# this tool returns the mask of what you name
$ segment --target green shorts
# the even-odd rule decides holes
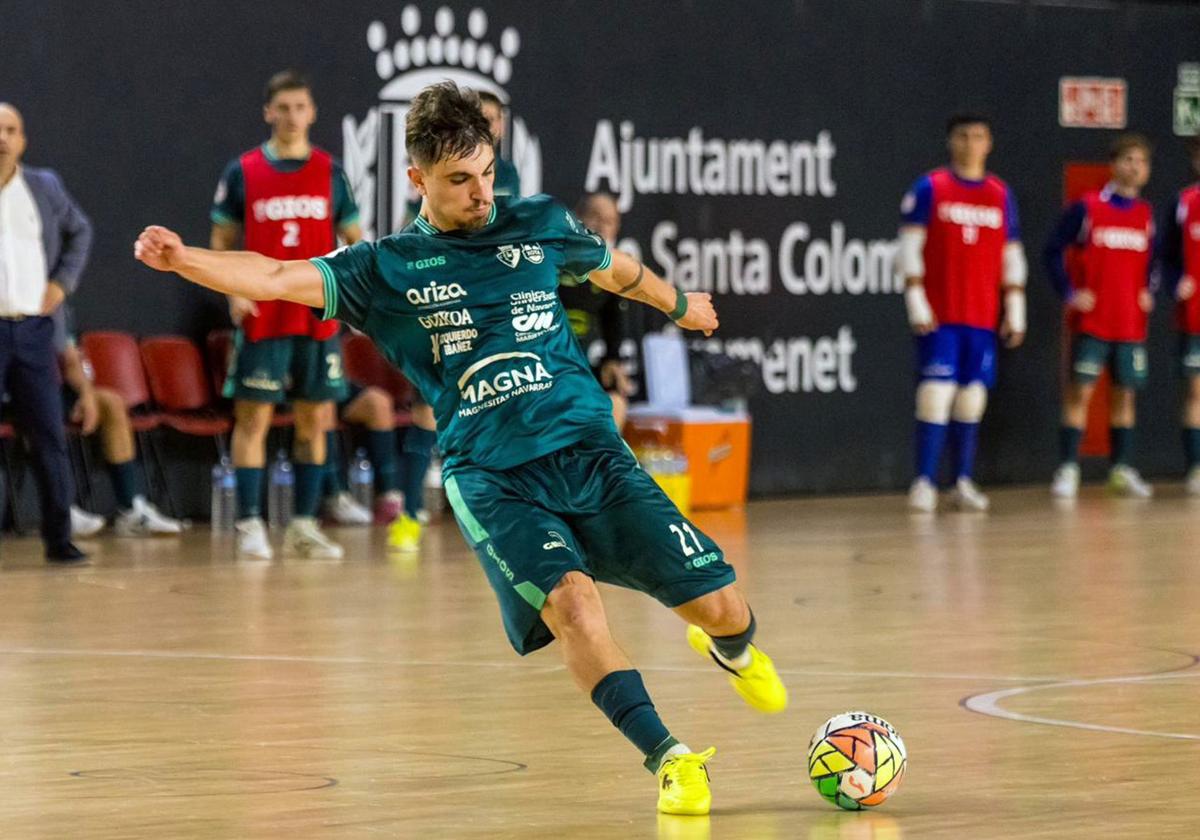
[[[336,336],[321,342],[304,336],[265,339],[255,342],[247,341],[242,331],[238,329],[223,394],[228,399],[278,404],[290,399],[310,402],[343,401],[348,395],[348,386],[344,371],[340,338]]]
[[[672,608],[731,584],[735,579],[734,569],[725,562],[722,550],[683,515],[643,470],[618,435],[612,433],[599,435],[502,472],[475,468],[457,468],[446,478],[445,489],[463,534],[473,548],[499,600],[505,630],[514,649],[523,656],[550,643],[554,637],[539,615],[548,594],[566,573],[579,570],[597,580],[646,593]]]
[[[1093,384],[1106,368],[1109,372],[1115,386],[1139,390],[1145,385],[1148,375],[1148,360],[1144,343],[1136,342],[1106,341],[1087,334],[1080,334],[1075,337],[1072,352],[1071,379],[1076,384]]]
[[[1180,373],[1184,378],[1200,377],[1200,335],[1184,333],[1180,337]]]

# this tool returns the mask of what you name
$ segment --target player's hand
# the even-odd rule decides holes
[[[711,335],[714,330],[718,328],[719,321],[709,293],[687,293],[688,307],[686,313],[676,323],[683,329],[703,331],[706,336]]]
[[[47,284],[41,305],[40,315],[45,316],[49,316],[62,304],[65,299],[65,289],[56,281],[50,280]]]
[[[1015,349],[1023,343],[1026,333],[1012,330],[1006,320],[1001,326],[1000,335],[1006,349]]]
[[[939,325],[935,317],[929,320],[919,323],[910,324],[913,333],[918,336],[925,336],[937,331]]]
[[[161,271],[175,271],[182,264],[186,248],[178,234],[164,227],[158,226],[147,226],[139,236],[134,245],[134,257],[151,268]]]
[[[1190,276],[1185,275],[1181,279],[1176,289],[1176,298],[1180,301],[1186,301],[1190,299],[1195,295],[1197,286],[1195,279]]]
[[[1148,314],[1154,310],[1154,298],[1149,289],[1144,288],[1139,291],[1138,300],[1139,307],[1143,312]]]
[[[244,318],[248,315],[258,316],[259,312],[257,305],[254,301],[246,298],[230,295],[228,301],[230,318],[235,326],[240,326]]]
[[[94,392],[89,390],[79,396],[72,410],[70,420],[79,425],[83,434],[87,436],[95,432],[99,424],[99,408]]]
[[[1090,312],[1094,309],[1096,302],[1095,293],[1087,289],[1082,289],[1075,292],[1071,297],[1068,304],[1071,308],[1084,313]]]
[[[631,396],[633,391],[632,384],[621,362],[616,360],[609,360],[602,364],[600,370],[600,377],[601,385],[607,390],[613,390],[626,397]]]

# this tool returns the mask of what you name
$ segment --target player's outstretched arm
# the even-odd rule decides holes
[[[231,251],[222,252],[185,246],[178,234],[164,227],[150,226],[141,233],[134,245],[135,258],[156,270],[176,273],[192,282],[223,293],[258,301],[283,299],[319,308],[324,306],[324,284],[319,270],[309,261],[281,261],[255,253]]]
[[[612,263],[607,269],[593,271],[589,276],[590,282],[599,287],[624,297],[647,304],[668,315],[676,324],[685,329],[700,330],[709,336],[720,324],[710,295],[706,293],[684,293],[672,286],[634,258],[618,250],[612,250]]]

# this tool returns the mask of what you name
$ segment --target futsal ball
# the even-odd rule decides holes
[[[840,714],[829,719],[816,731],[809,745],[808,766],[810,777],[819,794],[825,799],[843,809],[856,810],[880,805],[897,790],[905,774],[907,758],[904,742],[893,726],[883,719],[868,713],[859,711]]]

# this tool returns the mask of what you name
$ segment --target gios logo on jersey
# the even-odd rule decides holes
[[[329,218],[329,200],[322,196],[278,196],[267,199],[259,199],[253,203],[252,210],[255,220],[259,222],[302,219],[325,220]]]
[[[409,205],[419,200],[405,175],[408,162],[404,141],[404,122],[412,101],[418,92],[433,81],[451,80],[461,87],[493,93],[503,104],[503,118],[508,125],[503,156],[511,160],[520,174],[521,195],[533,195],[542,192],[542,157],[539,138],[531,133],[523,119],[509,110],[510,96],[505,88],[514,75],[514,62],[521,48],[521,36],[515,28],[492,25],[484,8],[472,8],[465,14],[457,14],[448,5],[416,2],[403,5],[396,20],[373,20],[366,28],[365,41],[381,86],[378,103],[359,122],[352,114],[343,117],[343,164],[360,209],[360,223],[368,240],[399,231],[407,218]]]
[[[460,396],[459,417],[468,417],[497,407],[516,397],[535,392],[545,391],[553,387],[553,377],[546,368],[541,357],[534,353],[517,351],[490,355],[470,365],[457,380]]]
[[[1150,249],[1150,237],[1148,232],[1143,229],[1118,227],[1097,227],[1092,231],[1091,241],[1094,246],[1105,249],[1144,252]]]
[[[994,229],[1000,229],[1004,222],[1003,212],[1000,208],[992,206],[974,205],[958,202],[946,202],[938,205],[938,218],[942,221],[957,225]]]
[[[434,281],[424,287],[408,289],[405,294],[406,298],[411,305],[422,308],[456,300],[467,297],[468,293],[459,283],[455,282],[445,284]]]

